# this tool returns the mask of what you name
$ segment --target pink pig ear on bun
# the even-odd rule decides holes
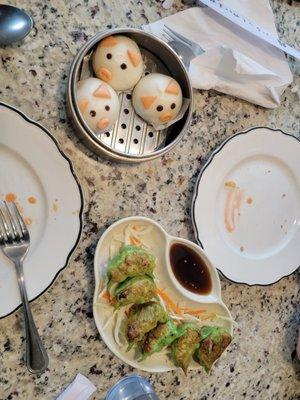
[[[147,109],[149,109],[153,103],[157,98],[157,96],[153,96],[150,95],[146,96],[141,96],[140,98],[144,108]]]
[[[102,84],[93,92],[93,96],[97,97],[102,98],[110,99],[111,97],[111,96],[110,92],[108,88],[105,84]]]
[[[118,45],[118,39],[114,36],[109,36],[101,40],[100,45],[100,47],[112,47],[116,45],[117,43]]]
[[[180,90],[178,85],[174,80],[170,80],[169,84],[168,85],[165,90],[165,92],[169,94],[178,95]]]
[[[78,101],[78,106],[81,112],[85,112],[84,111],[88,105],[89,103],[90,102],[86,99],[81,99],[83,100]]]
[[[141,55],[138,53],[134,51],[129,49],[128,51],[127,49],[127,53],[130,60],[133,66],[136,67],[140,64],[141,60]]]

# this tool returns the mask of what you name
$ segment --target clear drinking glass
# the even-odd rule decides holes
[[[131,375],[122,379],[114,386],[109,390],[104,400],[159,400],[151,384],[144,378],[138,375]]]

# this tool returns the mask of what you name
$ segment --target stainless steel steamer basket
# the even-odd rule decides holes
[[[193,106],[193,90],[186,69],[178,56],[168,44],[153,35],[137,29],[123,28],[103,31],[91,38],[81,49],[76,56],[71,66],[67,86],[67,109],[78,135],[89,148],[97,154],[111,158],[117,161],[122,161],[134,163],[150,160],[165,154],[180,141],[189,127]],[[75,99],[75,92],[76,82],[82,77],[83,61],[93,52],[99,41],[106,37],[115,34],[123,34],[132,38],[140,47],[145,65],[145,73],[154,72],[160,72],[174,77],[181,86],[183,97],[190,99],[190,104],[183,118],[164,130],[157,131],[136,114],[131,104],[131,90],[119,94],[121,107],[119,117],[114,127],[110,131],[97,134],[90,129],[82,118]],[[88,67],[92,71],[90,61]]]

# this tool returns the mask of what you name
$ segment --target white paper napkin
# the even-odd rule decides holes
[[[96,388],[90,380],[83,375],[81,374],[77,374],[77,375],[73,382],[58,396],[56,400],[87,400],[96,390]]]
[[[206,51],[192,61],[189,68],[190,77],[194,88],[203,89],[213,89],[240,98],[267,108],[274,108],[280,105],[280,97],[284,90],[293,80],[291,72],[283,52],[262,40],[245,31],[208,7],[193,7],[143,27],[147,31],[151,32],[163,38],[162,31],[164,24],[197,43]],[[272,11],[268,0],[223,0],[223,3],[245,16],[270,33],[277,34]]]

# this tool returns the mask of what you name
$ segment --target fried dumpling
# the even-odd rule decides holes
[[[141,247],[135,246],[126,246],[109,262],[107,271],[108,277],[112,282],[121,282],[130,277],[145,275],[151,275],[155,267],[155,257],[146,250]]]
[[[201,338],[200,334],[199,329],[191,323],[186,323],[178,328],[180,337],[172,344],[171,351],[172,357],[175,365],[183,369],[186,374],[189,365],[195,352],[199,346],[200,340]]]
[[[128,343],[129,341],[129,347],[140,342],[144,340],[146,334],[157,326],[158,323],[163,323],[168,320],[168,316],[162,306],[157,302],[153,301],[146,303],[132,306],[129,311],[127,323],[127,332],[126,332]]]
[[[117,286],[115,290],[114,296],[115,300],[114,304],[117,307],[123,306],[131,304],[138,304],[145,303],[151,300],[156,294],[156,287],[153,278],[148,276],[137,276],[132,278],[128,278]]]
[[[148,333],[142,345],[142,349],[143,357],[146,357],[156,352],[160,352],[164,348],[170,345],[178,336],[178,331],[176,326],[170,318],[167,322],[158,324],[157,326]]]
[[[205,368],[206,372],[209,372],[213,364],[221,355],[231,342],[232,338],[228,331],[224,328],[218,327],[214,327],[206,326],[201,329],[201,340],[199,348],[196,353],[196,357],[200,364]]]

